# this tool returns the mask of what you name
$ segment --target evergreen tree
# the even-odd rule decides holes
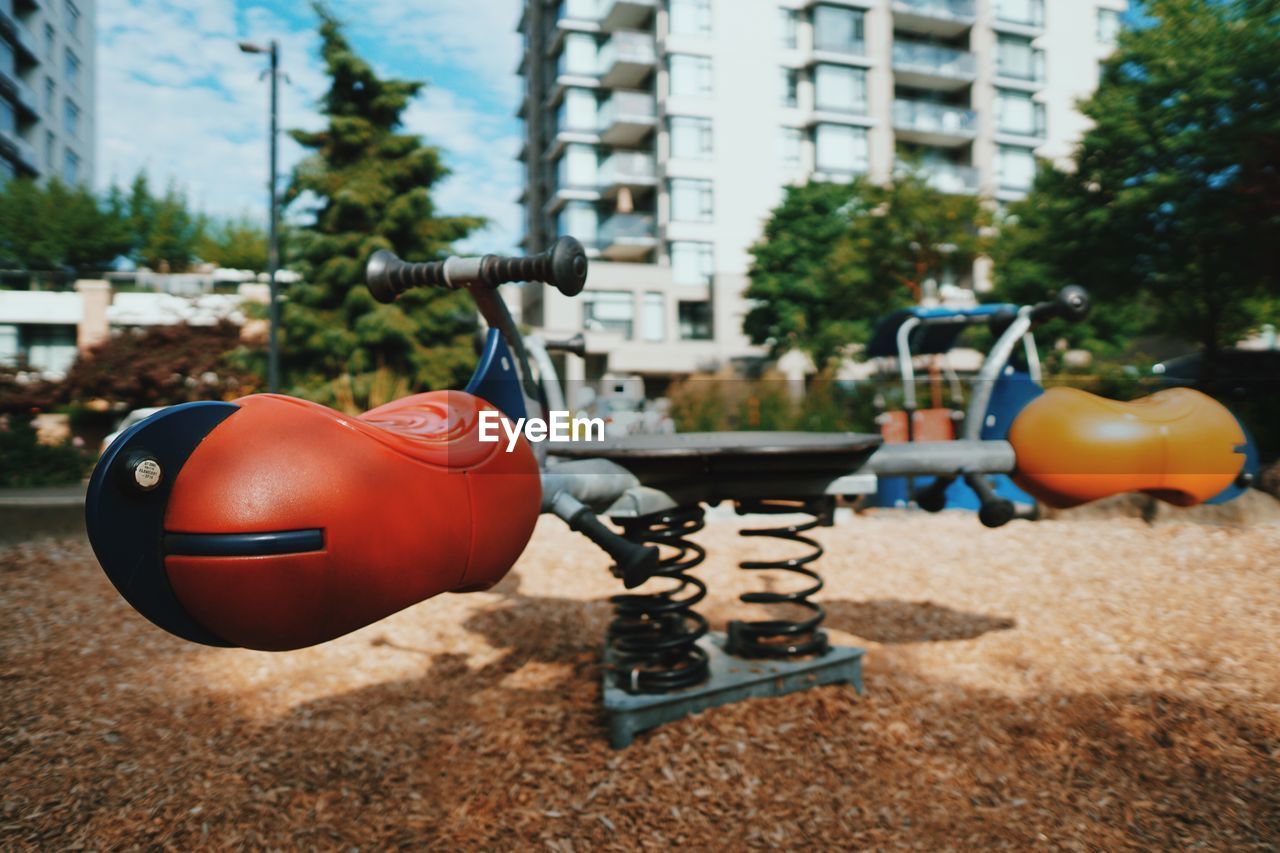
[[[311,222],[296,232],[293,256],[303,281],[288,288],[283,308],[282,367],[287,388],[324,399],[338,376],[367,377],[383,367],[407,378],[415,390],[453,386],[465,380],[474,362],[471,339],[476,315],[466,294],[412,290],[388,307],[376,303],[363,284],[363,267],[374,251],[389,248],[408,261],[438,260],[452,244],[484,224],[481,218],[437,216],[430,190],[447,175],[440,150],[401,130],[402,113],[424,85],[419,82],[380,78],[351,48],[339,22],[322,3],[312,6],[320,18],[321,54],[332,83],[321,104],[328,125],[318,132],[292,131],[292,137],[313,153],[295,168],[285,202],[311,202]]]
[[[190,266],[202,237],[203,219],[189,210],[185,194],[174,181],[169,184],[163,196],[152,194],[146,174],[140,172],[132,183],[128,202],[129,218],[133,232],[135,261],[151,269],[176,272],[184,271]]]
[[[261,272],[267,269],[268,255],[268,239],[264,230],[252,217],[242,216],[237,218],[222,220],[206,220],[202,223],[200,240],[196,248],[198,256],[203,260],[225,268]]]

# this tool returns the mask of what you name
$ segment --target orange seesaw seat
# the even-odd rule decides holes
[[[1178,506],[1191,506],[1210,499],[1229,486],[1243,469],[1245,434],[1233,414],[1217,401],[1198,391],[1182,388],[1164,390],[1131,402],[1114,401],[1075,388],[1051,388],[1027,406],[1012,424],[1008,438],[1015,450],[1018,469],[1012,477],[1023,489],[1051,507],[1066,508],[1124,492],[1143,492]]]

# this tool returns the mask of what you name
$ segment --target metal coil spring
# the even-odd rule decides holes
[[[814,500],[759,500],[738,502],[738,512],[773,515],[801,513],[813,516],[812,521],[780,527],[742,530],[740,536],[770,538],[805,544],[813,549],[807,554],[789,559],[744,561],[739,563],[740,568],[751,571],[785,571],[811,578],[814,583],[800,590],[789,592],[760,591],[741,594],[740,601],[751,604],[798,606],[812,612],[812,617],[799,621],[776,619],[748,622],[733,620],[728,625],[728,652],[746,658],[779,658],[826,654],[829,649],[828,637],[818,629],[825,617],[823,607],[808,598],[823,589],[822,578],[807,566],[825,553],[820,543],[802,534],[819,526],[830,524],[834,507],[829,499]]]
[[[611,597],[616,612],[607,633],[610,666],[616,676],[618,686],[632,693],[664,693],[700,684],[709,678],[708,655],[696,642],[708,632],[708,621],[690,608],[706,597],[706,584],[687,573],[705,560],[705,549],[685,538],[704,528],[704,511],[697,505],[642,517],[623,524],[624,536],[634,542],[658,545],[663,555],[656,578],[676,583],[658,594],[628,593]]]

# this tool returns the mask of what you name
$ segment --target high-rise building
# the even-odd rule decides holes
[[[560,234],[573,234],[588,244],[594,257],[589,290],[573,301],[548,288],[529,286],[522,306],[525,323],[553,332],[587,328],[586,380],[610,371],[665,377],[719,368],[760,357],[741,332],[751,247],[787,185],[811,179],[846,180],[861,173],[882,181],[911,162],[941,191],[983,195],[998,202],[1020,198],[1029,189],[1038,156],[1058,160],[1067,157],[1086,124],[1073,105],[1097,85],[1099,64],[1111,48],[1127,0],[526,0],[522,19],[524,96],[519,113],[525,124],[524,165],[525,249],[538,251]]]
[[[96,0],[0,0],[0,181],[17,176],[57,177],[69,184],[93,184],[95,148],[95,86]]]

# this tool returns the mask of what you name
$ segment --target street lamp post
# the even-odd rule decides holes
[[[271,392],[278,392],[280,379],[278,338],[279,310],[277,277],[279,264],[278,145],[279,42],[273,39],[268,46],[246,41],[239,42],[240,51],[251,54],[265,54],[269,56],[270,96],[269,165],[269,244],[268,248],[269,310],[268,385]]]

